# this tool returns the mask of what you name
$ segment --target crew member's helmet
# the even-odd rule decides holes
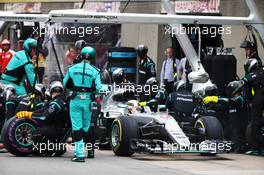
[[[60,93],[63,93],[64,89],[64,88],[61,82],[59,81],[54,81],[50,84],[49,88],[49,92],[51,96],[54,92]]]
[[[218,88],[216,84],[211,84],[213,85],[209,85],[205,87],[204,92],[205,90],[205,95],[210,96],[216,96],[218,93]]]
[[[176,81],[174,84],[173,88],[175,92],[177,91],[181,91],[186,89],[186,82],[183,80],[178,80],[180,81]]]
[[[80,49],[80,50],[84,48],[87,44],[84,40],[79,40],[75,42],[75,49]]]
[[[166,91],[162,90],[159,90],[155,96],[155,98],[158,102],[158,104],[165,104],[167,99],[167,95]]]
[[[243,87],[243,83],[240,81],[233,81],[229,83],[226,88],[226,93],[228,97],[233,97],[236,93],[241,92]]]
[[[149,89],[147,90],[144,92],[143,91],[144,96],[150,100],[154,98],[158,91],[158,87],[159,88],[157,79],[154,77],[152,77],[147,80],[145,86],[144,84],[144,89]],[[146,92],[149,91],[148,93]]]
[[[248,48],[252,49],[256,48],[256,44],[254,42],[246,40],[245,40],[241,43],[240,48],[245,48],[243,49]]]
[[[117,84],[123,83],[125,79],[125,74],[123,69],[122,68],[118,68],[114,70],[112,74],[113,81]]]
[[[45,96],[45,93],[46,89],[44,85],[42,84],[36,84],[35,87],[35,91],[36,95],[38,95],[42,98],[46,97]]]
[[[254,58],[249,58],[251,59],[247,59],[244,64],[244,69],[246,73],[250,73],[255,70],[259,68],[261,65],[261,64],[258,60]]]
[[[145,56],[148,52],[148,47],[142,44],[140,44],[139,46],[138,44],[136,51],[137,49],[137,53],[139,57],[141,57]]]
[[[88,47],[84,47],[81,51],[81,59],[84,60],[91,60],[95,59],[95,57],[96,53],[94,48],[90,47],[86,46]]]
[[[5,92],[9,90],[10,91],[13,93],[16,93],[16,90],[14,86],[9,84],[10,85],[6,85],[4,88],[4,90]]]
[[[32,48],[36,48],[37,46],[37,40],[31,38],[29,38],[26,40],[25,41],[23,45],[24,49],[27,53],[30,53]]]
[[[154,85],[158,85],[158,80],[154,77],[149,78],[146,82],[146,85],[150,85],[150,86]]]
[[[13,86],[9,84],[10,85],[6,85],[4,88],[4,94],[6,95],[4,95],[7,101],[9,98],[9,97],[16,94],[16,89],[13,87],[15,86]]]

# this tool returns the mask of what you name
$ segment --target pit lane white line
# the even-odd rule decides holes
[[[70,162],[70,159],[73,155],[72,151],[66,154],[66,155],[60,158],[40,157],[17,157],[13,156],[8,153],[0,153],[0,175],[17,175],[18,173],[22,175],[26,174],[28,175],[43,174],[55,175],[76,174],[80,175],[84,174],[97,175],[104,175],[108,174],[121,175],[163,175],[161,174],[170,175],[218,175],[222,174],[229,175],[243,175],[247,174],[254,175],[264,175],[264,157],[230,154],[225,154],[215,157],[202,157],[198,155],[191,155],[182,154],[171,156],[161,156],[141,155],[137,154],[130,158],[114,156],[111,151],[98,151],[96,154],[96,158],[92,160],[86,160],[86,163],[74,163]]]

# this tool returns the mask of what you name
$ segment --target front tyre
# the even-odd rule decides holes
[[[222,126],[220,122],[216,117],[210,116],[202,116],[195,122],[195,126],[194,127],[199,130],[202,130],[203,132],[200,139],[202,140],[200,141],[209,140],[222,140],[224,139],[223,134],[223,130]],[[201,153],[202,156],[214,156],[218,153]]]
[[[195,126],[194,127],[198,129],[202,129],[204,130],[204,134],[202,136],[202,141],[205,140],[223,140],[223,130],[222,126],[220,122],[216,117],[210,116],[202,116],[195,122]]]
[[[124,156],[128,157],[133,155],[135,153],[134,152],[130,150],[130,140],[133,139],[137,139],[139,136],[138,129],[138,125],[135,119],[131,117],[127,116],[122,116],[116,119],[115,119],[112,125],[111,136],[111,146],[114,153],[118,156]]]

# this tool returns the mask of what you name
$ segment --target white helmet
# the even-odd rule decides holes
[[[178,80],[180,81],[176,81],[174,84],[174,91],[180,91],[186,89],[186,82],[183,80]]]
[[[6,85],[4,88],[4,91],[6,96],[6,100],[8,100],[10,96],[13,96],[11,95],[16,94],[16,89],[13,87],[15,86],[13,86],[9,84],[10,85]]]
[[[152,77],[150,78],[146,81],[147,86],[148,85],[158,85],[158,82],[156,78],[154,77]]]
[[[123,82],[125,78],[125,74],[123,69],[122,68],[118,68],[114,70],[112,74],[113,81],[118,84],[120,83],[124,83]]]
[[[138,111],[139,109],[139,104],[137,103],[140,103],[136,100],[130,100],[127,102],[128,108],[128,112],[130,113],[134,113]]]
[[[16,90],[13,85],[8,84],[8,86],[7,84],[4,88],[4,91],[7,91],[8,90],[14,93],[16,92]]]
[[[36,93],[42,97],[46,96],[44,95],[46,90],[43,84],[36,84],[35,87],[35,93]]]
[[[61,82],[59,81],[54,81],[50,84],[49,88],[49,92],[51,96],[53,92],[56,92],[63,93],[64,89],[64,88]]]

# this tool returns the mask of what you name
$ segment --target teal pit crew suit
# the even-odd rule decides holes
[[[88,63],[95,58],[95,50],[90,47],[84,47],[81,51],[82,62],[76,64],[69,68],[64,78],[63,82],[64,86],[72,92],[70,103],[70,116],[72,124],[73,135],[75,142],[75,156],[72,161],[80,162],[84,162],[85,153],[84,150],[84,144],[86,141],[86,137],[88,133],[90,125],[91,117],[91,93],[98,92],[101,87],[101,82],[100,77],[99,70],[93,66]]]
[[[27,77],[32,88],[33,86],[35,77],[34,68],[30,55],[31,50],[34,46],[35,49],[37,46],[37,41],[34,39],[30,38],[25,41],[23,46],[25,50],[19,51],[12,57],[4,72],[1,76],[1,82],[6,85],[9,84],[13,85],[16,90],[16,94],[19,95],[26,95],[26,90],[24,86],[24,81]]]

